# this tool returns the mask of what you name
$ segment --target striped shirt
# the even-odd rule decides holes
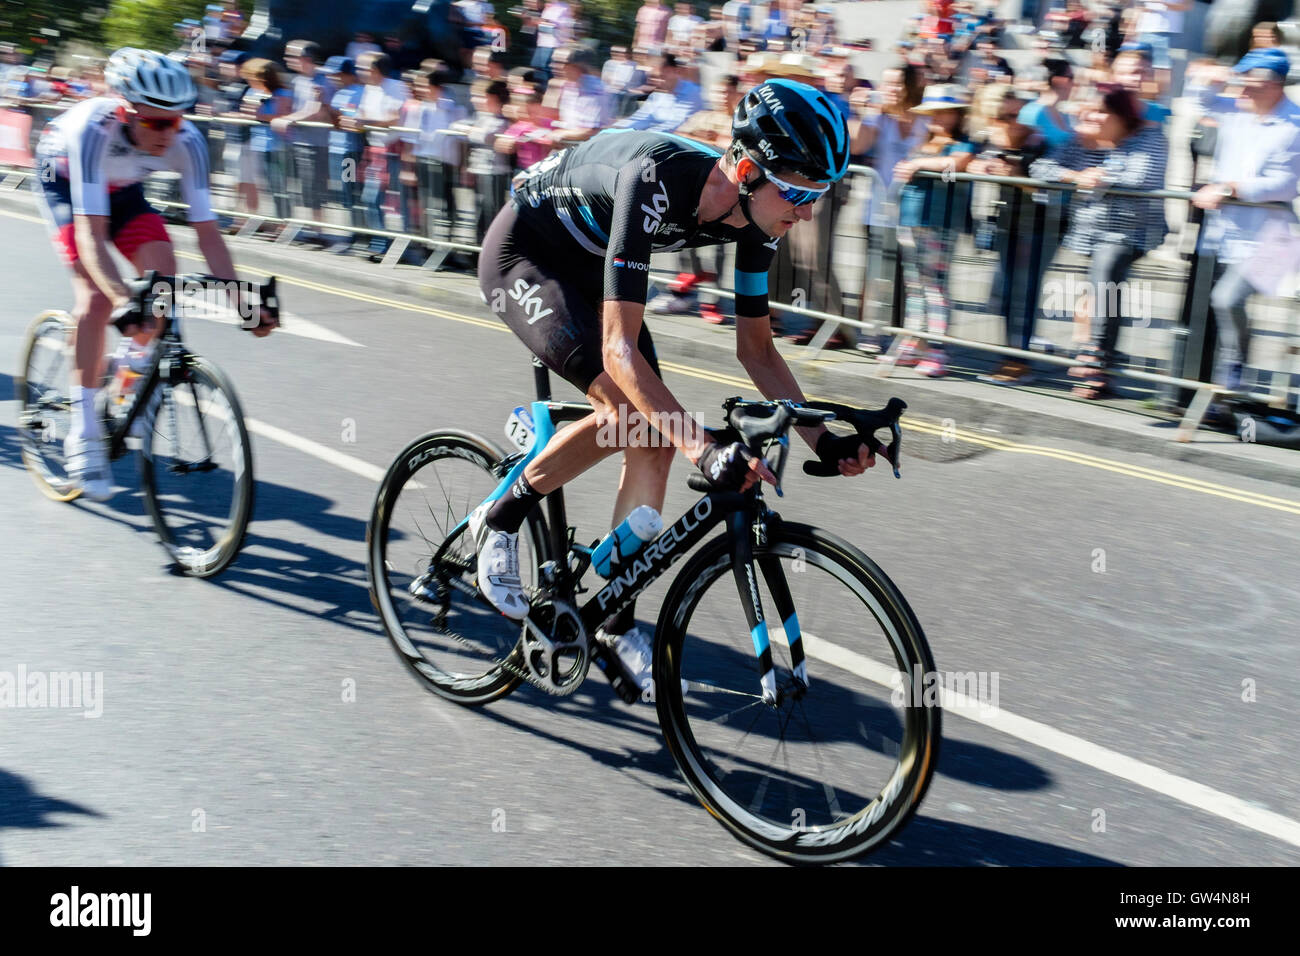
[[[187,120],[182,120],[171,146],[159,157],[140,151],[126,136],[126,126],[118,112],[120,101],[114,97],[101,97],[83,101],[52,120],[45,129],[37,149],[38,166],[50,165],[56,176],[69,179],[74,214],[109,216],[109,191],[140,182],[153,172],[169,170],[180,173],[182,196],[189,207],[188,218],[191,223],[214,220],[209,191],[208,147],[200,132]]]
[[[1161,245],[1168,230],[1163,200],[1113,196],[1105,190],[1090,192],[1076,191],[1070,199],[1070,228],[1062,244],[1078,253],[1090,254],[1095,245],[1106,243],[1126,245],[1141,252],[1147,252]],[[1087,149],[1076,138],[1030,166],[1030,177],[1049,181],[1061,181],[1063,171],[1103,167],[1107,172],[1109,185],[1118,188],[1156,191],[1164,188],[1169,141],[1158,127],[1144,125],[1139,131],[1128,137],[1113,149]]]

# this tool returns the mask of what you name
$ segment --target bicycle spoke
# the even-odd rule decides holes
[[[835,788],[826,782],[826,765],[822,758],[821,747],[816,738],[802,701],[796,701],[795,705],[799,711],[800,717],[808,736],[812,749],[818,772],[817,776],[827,801],[828,812],[832,814],[834,820],[839,820],[845,815],[840,807],[838,797],[835,792]]]
[[[736,709],[706,720],[703,723],[713,724],[728,720],[731,717],[753,707],[763,703],[762,697],[755,696],[752,702],[741,706]],[[746,696],[752,696],[754,695],[743,695]]]
[[[204,426],[204,417],[202,413],[198,391],[192,378],[188,383],[199,433],[201,437],[204,454],[200,461],[211,461],[213,454],[211,441]]]
[[[421,537],[429,547],[431,554],[436,552],[438,545],[424,533],[418,519],[415,515],[412,509],[408,506],[407,510]]]
[[[684,679],[686,684],[686,689],[692,691],[702,691],[728,694],[761,700],[761,696],[746,692],[734,690],[704,681],[697,681]]]
[[[755,714],[754,718],[744,730],[741,734],[737,742],[742,742],[748,737],[757,721],[762,717],[762,710]],[[739,763],[739,756],[725,759],[730,759],[732,763]],[[731,712],[730,716],[739,713],[748,708],[740,708],[739,710]],[[731,771],[723,771],[723,777],[727,776]],[[717,721],[708,721],[705,723],[713,723]],[[756,703],[762,703],[761,699]],[[755,706],[751,703],[750,707]]]

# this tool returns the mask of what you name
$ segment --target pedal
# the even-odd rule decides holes
[[[606,646],[600,641],[593,639],[590,643],[590,651],[591,659],[608,679],[616,694],[627,704],[636,704],[641,697],[641,689],[637,687],[616,654],[611,654]]]
[[[409,594],[416,599],[431,604],[440,604],[439,596],[434,587],[435,581],[435,573],[433,569],[429,569],[412,581],[408,588]]]

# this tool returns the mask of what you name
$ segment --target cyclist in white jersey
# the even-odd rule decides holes
[[[151,269],[168,276],[177,274],[176,258],[162,219],[146,200],[141,181],[155,170],[180,172],[182,196],[210,274],[233,279],[236,271],[211,208],[208,180],[207,145],[198,130],[181,115],[194,104],[198,92],[183,64],[152,51],[123,48],[112,55],[104,73],[110,94],[84,101],[52,120],[43,132],[36,150],[38,174],[33,181],[56,248],[73,273],[75,333],[73,381],[73,423],[64,445],[69,477],[80,483],[87,497],[101,501],[111,497],[112,484],[95,400],[102,379],[105,329],[110,320],[122,320],[127,329],[135,328],[134,346],[123,348],[121,357],[139,370],[146,366],[151,341],[160,329],[131,322],[132,294],[107,249],[110,240],[141,275]],[[263,311],[254,335],[265,336],[276,326],[275,320]]]

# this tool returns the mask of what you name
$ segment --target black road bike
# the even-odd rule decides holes
[[[691,475],[690,486],[707,493],[662,534],[592,589],[582,587],[593,549],[576,544],[558,490],[530,515],[520,534],[520,566],[532,609],[522,625],[499,614],[477,590],[475,546],[466,528],[472,509],[504,492],[553,435],[555,425],[590,415],[587,405],[551,401],[547,372],[536,363],[539,401],[533,403],[530,424],[517,408],[507,432],[533,425],[532,446],[507,454],[484,438],[459,430],[432,431],[411,442],[394,460],[378,492],[366,533],[371,597],[400,660],[428,690],[458,703],[477,706],[503,697],[526,681],[555,696],[574,693],[595,661],[626,701],[653,700],[667,745],[684,779],[705,807],[740,840],[789,862],[829,864],[879,848],[908,822],[924,795],[937,761],[942,711],[911,693],[935,668],[921,626],[899,589],[863,552],[835,534],[784,519],[766,506],[761,485],[743,493],[709,492],[700,475]],[[900,399],[875,412],[824,402],[744,401],[734,397],[724,403],[726,426],[713,432],[721,442],[741,441],[766,458],[781,485],[791,428],[837,419],[848,424],[898,471]],[[652,685],[635,689],[617,658],[591,636],[679,559],[690,553],[663,601],[655,632]],[[819,475],[838,473],[810,460],[804,470]],[[888,428],[892,441],[884,446],[873,433]]]
[[[160,276],[150,271],[134,284],[138,315],[159,317],[164,325],[150,366],[126,393],[115,392],[110,369],[100,390],[100,415],[111,461],[123,456],[139,441],[141,479],[146,505],[162,543],[180,573],[200,577],[214,576],[237,556],[253,509],[254,489],[252,449],[240,404],[230,380],[220,369],[186,347],[175,309],[181,292],[223,279],[199,275]],[[75,322],[67,312],[47,311],[38,316],[28,333],[16,388],[23,462],[43,493],[58,501],[71,501],[82,492],[67,474],[63,443],[73,419],[68,379]],[[258,286],[261,306],[278,316],[275,277]]]

